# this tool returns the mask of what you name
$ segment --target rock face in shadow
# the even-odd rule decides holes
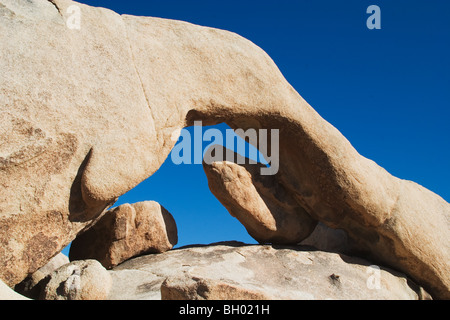
[[[324,224],[313,219],[306,212],[295,200],[295,195],[286,190],[283,185],[279,184],[276,175],[261,175],[261,169],[267,166],[260,163],[252,163],[241,155],[218,145],[214,145],[207,150],[203,165],[204,170],[207,177],[210,190],[215,196],[227,209],[231,215],[239,220],[245,227],[250,235],[260,243],[276,244],[307,245],[326,251],[351,254],[352,250],[356,250],[345,231],[329,228]],[[233,155],[234,162],[224,161],[215,161],[211,156],[214,150],[221,150],[222,156],[228,153]]]
[[[449,204],[439,196],[414,183],[396,178],[372,161],[361,156],[337,129],[320,117],[286,80],[268,55],[253,43],[233,33],[165,19],[119,15],[109,10],[91,7],[67,0],[47,0],[24,1],[0,0],[0,74],[0,141],[0,277],[8,286],[13,286],[44,265],[79,234],[96,222],[119,197],[156,172],[174,146],[173,132],[202,119],[204,126],[225,122],[233,128],[280,129],[280,169],[274,180],[291,194],[307,221],[319,221],[331,228],[345,230],[363,254],[406,273],[438,298],[450,298]],[[67,7],[77,5],[82,17],[79,31],[67,27]]]
[[[183,248],[156,255],[149,255],[129,260],[110,271],[113,282],[109,300],[157,300],[161,299],[214,300],[222,299],[233,300],[323,300],[327,299],[348,300],[416,300],[422,297],[423,292],[403,275],[388,269],[373,266],[367,261],[343,255],[312,250],[301,246],[277,246],[245,245],[238,243],[219,243],[214,245]]]
[[[72,242],[69,256],[71,261],[77,260],[94,259],[100,262],[104,267],[109,269],[120,264],[130,258],[144,254],[153,253],[161,253],[170,250],[178,243],[177,227],[175,221],[170,213],[158,203],[149,201],[131,205],[125,204],[112,210],[105,215],[90,229],[78,237]]]
[[[15,291],[31,299],[39,299],[41,292],[46,281],[46,277],[48,276],[61,267],[65,265],[70,263],[69,259],[65,254],[60,253],[53,258],[44,266],[25,279],[25,280],[14,287]]]
[[[320,222],[316,227],[311,235],[300,243],[301,245],[310,246],[322,251],[341,253],[352,254],[352,246],[346,232],[342,230],[330,228]]]

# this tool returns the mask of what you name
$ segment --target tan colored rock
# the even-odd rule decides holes
[[[0,7],[0,74],[0,165],[0,276],[8,285],[14,285],[44,265],[74,239],[78,233],[91,225],[121,194],[146,178],[157,169],[155,147],[157,143],[154,122],[133,63],[126,27],[120,16],[106,9],[93,8],[70,1],[54,1],[55,5],[46,0],[26,1],[0,0]],[[67,28],[66,20],[70,15],[66,9],[74,3],[81,9],[82,26],[79,30]],[[109,198],[90,197],[96,190],[110,190]],[[94,163],[107,170],[100,173],[91,167]],[[98,185],[87,190],[84,185],[93,186],[94,179]],[[141,153],[140,148],[153,151]],[[131,140],[135,147],[128,145]]]
[[[44,266],[35,272],[15,287],[16,291],[32,299],[38,299],[42,289],[41,285],[43,284],[45,278],[58,269],[63,266],[70,263],[69,258],[65,255],[60,253],[54,257]]]
[[[271,176],[260,176],[260,168],[264,165],[240,165],[224,161],[222,162],[213,162],[210,166],[205,161],[203,165],[207,177],[210,190],[223,205],[227,208],[231,215],[237,218],[246,228],[249,234],[260,243],[293,244],[297,244],[309,236],[315,229],[317,222],[298,204],[290,193]]]
[[[261,164],[249,164],[239,165],[233,162],[223,161],[213,162],[206,158],[203,165],[211,191],[229,211],[231,215],[235,217],[244,225],[251,236],[261,243],[300,243],[313,246],[321,250],[340,252],[356,252],[395,267],[401,270],[401,265],[407,266],[412,269],[418,267],[412,265],[412,261],[389,260],[389,253],[399,255],[402,251],[392,246],[392,241],[380,234],[374,234],[368,226],[358,224],[347,216],[338,224],[330,223],[330,219],[336,219],[330,207],[330,217],[315,217],[323,222],[316,227],[315,220],[309,217],[307,212],[312,212],[295,190],[282,182],[288,177],[283,175],[283,168],[275,176],[261,176]],[[444,247],[436,248],[436,252],[443,251],[444,255],[448,252],[444,239],[441,238]],[[391,231],[391,226],[396,224],[395,219],[379,229],[387,228]],[[412,212],[413,208],[409,206],[404,212],[405,216]],[[439,261],[443,268],[442,270],[446,270],[448,263],[443,261]],[[402,246],[406,244],[398,239],[397,246]],[[414,187],[411,182],[403,181],[407,186]],[[422,274],[421,278],[431,281],[431,277],[425,278]],[[400,207],[407,205],[398,201]],[[384,253],[388,255],[383,257],[377,256]],[[242,159],[236,158],[238,162],[243,163]],[[399,236],[408,236],[400,232]],[[448,289],[443,289],[445,295]],[[299,183],[292,181],[294,185]],[[337,207],[333,210],[341,210]],[[377,250],[372,249],[377,246]],[[396,208],[393,212],[397,213]]]
[[[352,257],[346,255],[313,250],[309,247],[295,246],[245,245],[241,243],[232,242],[177,249],[160,254],[143,256],[129,260],[109,271],[113,281],[109,300],[129,300],[191,299],[196,300],[207,299],[214,300],[222,298],[252,300],[264,299],[281,300],[413,300],[421,299],[423,294],[417,286],[404,275],[387,268],[374,266],[366,260]]]
[[[203,167],[207,177],[210,190],[227,209],[232,216],[237,218],[246,228],[250,235],[260,243],[287,244],[300,244],[309,245],[321,250],[346,253],[352,251],[345,231],[332,229],[322,223],[318,223],[308,215],[306,211],[295,201],[295,195],[280,184],[275,176],[267,176],[261,175],[261,168],[266,166],[262,164],[249,164],[247,160],[238,154],[231,152],[234,156],[235,162],[223,161],[213,161],[209,156],[212,149],[223,148],[222,155],[231,151],[219,146],[211,146],[203,163]]]
[[[345,230],[362,252],[383,263],[405,272],[438,298],[450,298],[449,204],[439,196],[414,183],[395,178],[375,163],[361,156],[337,129],[320,117],[286,80],[268,55],[253,43],[233,33],[177,21],[143,17],[121,16],[109,10],[91,7],[67,0],[42,0],[28,1],[0,0],[0,138],[0,179],[0,277],[11,287],[44,265],[81,232],[90,226],[123,194],[151,175],[161,166],[175,143],[171,138],[174,131],[202,119],[205,125],[225,122],[233,128],[280,129],[280,170],[276,181],[293,194],[294,199],[312,218],[332,228]],[[80,29],[69,28],[67,8],[75,4],[80,10]]]
[[[322,251],[352,254],[352,248],[350,243],[346,232],[342,230],[332,229],[321,223],[319,223],[311,235],[300,243],[302,245],[306,245],[314,247]]]
[[[105,215],[90,229],[75,239],[72,243],[69,256],[72,261],[77,260],[94,259],[99,261],[106,268],[111,268],[133,257],[150,253],[161,253],[172,249],[178,240],[177,229],[175,221],[170,213],[164,208],[156,202],[149,201],[133,204],[125,204],[112,210]]]
[[[111,276],[103,266],[97,260],[86,260],[82,261],[76,261],[61,267],[48,276],[47,283],[41,292],[40,299],[45,300],[105,300],[109,295],[112,283]]]
[[[218,280],[202,279],[195,277],[180,277],[176,278],[169,278],[164,281],[161,286],[161,299],[164,300],[270,300],[270,298],[261,292],[250,290],[235,284],[226,283],[226,282]]]
[[[44,266],[32,275],[33,280],[37,283],[38,282],[59,268],[65,265],[70,263],[70,261],[68,257],[62,253],[60,253],[54,257]]]

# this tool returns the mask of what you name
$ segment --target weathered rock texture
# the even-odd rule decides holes
[[[305,210],[299,206],[295,199],[295,195],[278,183],[277,177],[261,175],[261,168],[266,166],[262,164],[251,164],[239,154],[234,153],[234,158],[236,163],[227,161],[213,161],[207,156],[202,164],[207,177],[210,190],[216,197],[228,210],[230,214],[238,219],[246,228],[250,235],[260,243],[293,244],[301,244],[313,246],[321,250],[345,253],[351,252],[352,248],[345,231],[332,229],[323,224],[311,218]],[[219,146],[212,146],[209,150],[223,148],[222,154],[231,151]],[[206,155],[212,154],[208,149]]]
[[[104,215],[93,227],[78,237],[72,242],[69,256],[71,261],[76,260],[94,259],[99,261],[106,268],[111,268],[130,258],[147,253],[161,253],[171,249],[176,245],[178,240],[176,223],[171,214],[159,204],[155,202],[148,201],[131,205],[127,204],[118,207]]]
[[[210,190],[228,210],[232,216],[236,217],[245,227],[250,235],[260,243],[297,244],[309,236],[318,224],[295,200],[293,196],[272,176],[260,176],[260,168],[264,165],[249,165],[243,166],[230,162],[224,161],[222,162],[215,162],[208,166],[204,161],[204,167],[208,180]]]
[[[381,268],[377,282],[376,275],[370,263],[364,260],[338,254],[311,250],[301,246],[262,246],[258,245],[248,246],[238,243],[218,243],[210,246],[183,248],[156,255],[149,255],[129,260],[110,271],[113,283],[109,299],[115,300],[140,299],[149,299],[153,300],[166,299],[212,300],[223,299],[233,300],[237,299],[254,300],[268,299],[283,300],[313,299],[322,300],[328,299],[395,300],[399,299],[412,300],[421,298],[421,290],[401,274],[387,269]]]
[[[41,267],[99,217],[123,194],[151,175],[160,167],[175,144],[171,137],[174,131],[201,119],[207,125],[225,122],[233,128],[280,129],[280,170],[276,178],[278,183],[291,193],[298,204],[311,218],[333,228],[345,230],[357,242],[360,249],[382,263],[403,271],[422,284],[437,298],[450,298],[449,204],[437,195],[414,183],[395,178],[375,163],[361,156],[335,128],[320,117],[289,84],[267,54],[251,42],[233,33],[171,20],[119,15],[109,10],[91,7],[67,0],[0,1],[0,141],[0,277],[11,287]],[[71,14],[66,8],[75,4],[80,10],[80,30],[68,28],[66,22]]]
[[[161,286],[161,299],[164,300],[270,300],[270,297],[261,292],[244,288],[239,285],[227,283],[222,280],[201,279],[196,277],[184,276],[186,277],[179,277],[169,278],[164,281]]]
[[[34,299],[39,299],[40,293],[43,285],[45,281],[44,279],[58,269],[63,266],[70,263],[69,259],[65,254],[60,253],[53,258],[44,266],[25,279],[25,280],[15,286],[15,290],[19,293],[29,298]]]
[[[59,268],[48,276],[46,285],[43,288],[40,295],[40,300],[106,300],[110,292],[112,281],[111,276],[103,266],[97,260],[86,260],[82,261],[76,261]]]

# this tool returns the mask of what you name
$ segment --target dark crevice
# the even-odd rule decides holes
[[[48,0],[52,5],[53,3],[53,5],[57,10],[60,16],[63,16],[61,11],[60,9],[54,0]]]

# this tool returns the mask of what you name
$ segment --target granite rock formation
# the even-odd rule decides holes
[[[0,279],[12,287],[43,266],[81,233],[93,225],[119,197],[156,172],[174,146],[172,133],[199,120],[206,126],[226,122],[233,129],[279,129],[280,169],[274,180],[292,195],[307,221],[319,221],[330,228],[345,230],[363,254],[378,263],[400,270],[423,286],[436,298],[450,299],[449,204],[436,194],[413,182],[396,178],[372,161],[361,156],[341,133],[318,114],[288,83],[270,57],[252,42],[230,32],[165,19],[120,15],[106,9],[91,7],[68,0],[0,0],[0,142]],[[81,19],[79,29],[70,28],[67,23],[69,15],[67,8],[74,5],[79,8]]]
[[[162,254],[143,256],[129,260],[110,271],[112,279],[112,288],[108,300],[158,300],[162,299],[187,300],[323,300],[329,299],[344,300],[415,300],[427,298],[427,294],[404,275],[389,269],[372,265],[366,260],[340,254],[324,252],[301,246],[246,245],[236,242],[230,242],[201,246],[194,246],[172,250]]]

